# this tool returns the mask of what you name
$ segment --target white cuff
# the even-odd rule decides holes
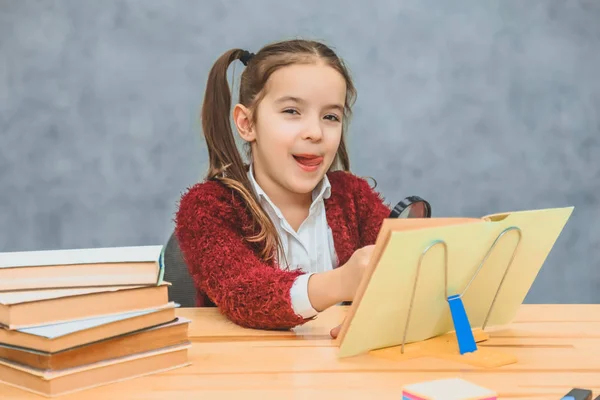
[[[319,313],[313,308],[308,295],[308,283],[310,276],[314,273],[307,273],[297,277],[290,290],[291,301],[294,312],[304,318],[312,318]]]

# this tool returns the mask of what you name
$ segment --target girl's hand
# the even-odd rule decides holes
[[[348,261],[343,265],[330,271],[314,274],[309,278],[308,287],[309,300],[315,310],[319,312],[341,302],[354,300],[357,289],[361,282],[375,246],[369,245],[355,251]],[[339,333],[341,325],[332,330],[330,333],[335,338]]]
[[[339,267],[342,272],[341,278],[342,280],[341,285],[344,301],[352,301],[361,282],[365,271],[370,261],[372,253],[375,247],[374,245],[369,245],[355,251],[348,261],[343,266]]]
[[[334,328],[330,331],[330,334],[333,339],[336,339],[338,336],[341,330],[341,328],[345,320],[345,318],[341,325],[339,325]]]
[[[361,282],[365,271],[369,264],[375,245],[369,245],[355,251],[347,263],[339,268],[343,271],[342,280],[343,296],[345,301],[352,301]],[[332,338],[336,339],[340,333],[343,322],[331,330],[330,334]]]

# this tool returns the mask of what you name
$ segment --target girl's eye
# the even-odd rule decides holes
[[[336,115],[330,114],[328,115],[326,115],[325,118],[331,120],[331,121],[340,122],[340,120]]]
[[[282,112],[286,113],[293,114],[298,114],[296,110],[294,109],[287,109]]]

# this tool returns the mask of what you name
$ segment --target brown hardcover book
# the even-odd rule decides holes
[[[103,290],[98,288],[64,289],[31,291],[9,292],[0,293],[0,324],[10,329],[15,329],[59,323],[75,319],[114,314],[130,311],[157,307],[168,303],[168,282],[157,286],[127,287],[109,287]]]
[[[71,368],[146,352],[170,346],[182,344],[188,341],[188,328],[190,320],[179,318],[170,323],[133,332],[81,346],[75,347],[52,353],[14,347],[0,344],[0,359],[16,363],[39,370],[61,370]]]
[[[0,343],[5,345],[24,348],[47,353],[53,353],[102,340],[174,321],[176,317],[175,309],[177,305],[172,302],[153,309],[132,311],[110,316],[80,319],[58,324],[16,330],[0,329]]]
[[[69,369],[53,371],[42,371],[26,367],[21,365],[0,360],[0,382],[48,397],[54,397],[116,382],[120,382],[134,378],[166,371],[189,365],[188,349],[192,345],[188,342],[183,344],[112,360],[99,362]],[[86,397],[82,393],[82,398]]]

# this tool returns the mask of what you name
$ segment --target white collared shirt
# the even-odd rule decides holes
[[[305,318],[311,318],[318,313],[311,305],[308,294],[308,280],[312,274],[332,270],[338,261],[335,251],[332,233],[326,218],[324,199],[330,198],[331,190],[331,185],[326,175],[313,191],[309,214],[296,233],[279,209],[269,198],[255,180],[253,172],[253,167],[251,163],[248,176],[258,197],[260,204],[271,219],[279,235],[284,252],[279,259],[279,265],[284,269],[286,265],[286,259],[290,270],[295,270],[299,269],[306,272],[295,280],[290,292],[292,307],[297,314]]]

